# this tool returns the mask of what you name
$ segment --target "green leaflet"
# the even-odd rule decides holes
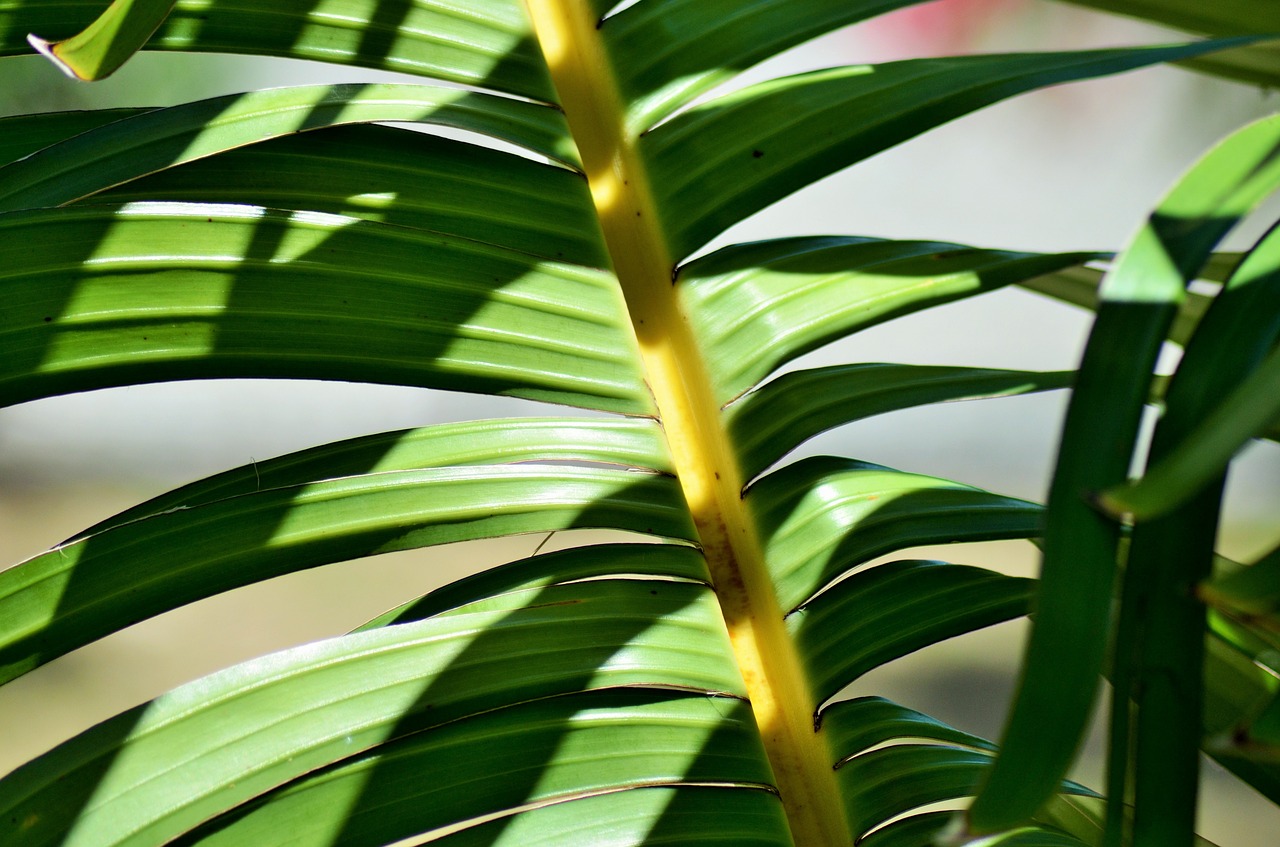
[[[0,214],[0,280],[8,307],[0,316],[0,341],[9,353],[0,363],[0,404],[11,404],[54,394],[146,381],[234,376],[344,379],[504,393],[638,414],[650,414],[653,404],[642,382],[620,294],[610,274],[463,239],[348,217],[227,205],[144,203],[117,208],[93,206]]]
[[[1273,352],[1211,412],[1205,415],[1194,431],[1188,435],[1178,448],[1162,459],[1138,482],[1101,493],[1097,499],[1099,505],[1112,514],[1133,516],[1140,519],[1162,516],[1188,500],[1198,489],[1224,470],[1234,455],[1252,439],[1266,435],[1272,425],[1280,418],[1280,353]]]
[[[7,165],[38,150],[86,131],[120,119],[136,115],[149,110],[136,109],[107,109],[41,113],[0,118],[0,165]]]
[[[902,814],[930,804],[969,796],[975,791],[992,762],[992,755],[985,752],[938,745],[898,744],[863,753],[843,763],[836,773],[845,792],[851,818],[858,832],[865,832]],[[1098,796],[1083,786],[1067,782],[1059,786],[1062,791],[1093,797]]]
[[[617,845],[706,845],[710,847],[773,847],[791,842],[777,796],[764,791],[712,786],[682,786],[678,788],[642,788],[582,798],[526,811],[513,818],[505,817],[443,837],[435,843],[444,847],[559,847],[565,844]]]
[[[1006,728],[1001,752],[988,783],[969,811],[969,825],[973,833],[997,832],[1029,818],[1053,791],[1073,755],[1089,713],[1106,646],[1119,527],[1094,511],[1080,495],[1109,487],[1125,479],[1131,461],[1142,406],[1147,398],[1155,358],[1186,287],[1231,225],[1280,184],[1280,121],[1273,118],[1250,125],[1214,149],[1178,183],[1117,263],[1100,291],[1102,301],[1069,408],[1047,510],[1041,594],[1014,709]],[[1060,731],[1043,733],[1046,721]]]
[[[335,478],[362,474],[453,466],[511,464],[525,462],[592,462],[670,473],[669,460],[655,422],[644,419],[614,419],[531,418],[471,421],[377,434],[333,443],[236,468],[162,494],[78,533],[79,538],[142,518],[275,488],[309,484]]]
[[[93,202],[166,201],[240,203],[279,209],[300,209],[347,215],[464,238],[537,256],[548,260],[597,268],[609,268],[586,183],[577,172],[466,143],[393,127],[355,125],[284,136],[164,170],[96,195]]]
[[[1253,34],[1268,36],[1280,35],[1280,11],[1272,4],[1255,2],[1251,0],[1224,0],[1207,4],[1196,0],[1064,0],[1075,4],[1145,19],[1193,32],[1216,36]],[[1267,86],[1274,86],[1280,82],[1280,51],[1275,42],[1247,46],[1186,62],[1190,68]]]
[[[623,96],[629,101],[628,122],[635,133],[647,130],[702,93],[727,80],[756,63],[825,32],[911,4],[915,0],[808,0],[802,3],[748,3],[731,6],[704,0],[678,0],[665,3],[637,3],[606,19],[600,30],[612,57]]]
[[[280,487],[186,508],[182,506],[75,540],[0,573],[0,666],[6,679],[136,621],[222,591],[297,570],[385,552],[470,539],[575,528],[625,529],[665,538],[692,539],[694,535],[676,485],[669,477],[609,470],[501,465],[372,473],[302,485]]]
[[[427,85],[362,83],[282,88],[227,96],[142,112],[81,133],[0,168],[0,211],[63,205],[160,170],[275,137],[332,126],[387,121],[435,124],[487,134],[557,159],[573,159],[561,113],[546,106],[461,89]]]
[[[813,237],[784,239],[733,246],[694,261],[680,270],[681,301],[694,324],[716,385],[717,399],[724,404],[751,388],[782,365],[829,342],[893,318],[1056,271],[1096,258],[1096,254],[1078,253],[1046,255],[980,249],[936,242],[902,242],[846,237]]]
[[[744,702],[641,689],[618,689],[517,705],[384,745],[374,754],[309,775],[199,828],[177,844],[232,845],[271,843],[286,834],[292,844],[325,847],[334,843],[333,808],[345,809],[339,829],[359,832],[357,843],[390,843],[462,820],[514,810],[522,806],[646,786],[676,785],[686,782],[742,792],[767,801],[770,774],[749,708]],[[764,824],[781,836],[776,799]]]
[[[486,570],[437,589],[424,596],[389,611],[360,627],[358,631],[400,624],[453,613],[515,608],[523,604],[530,590],[608,576],[626,579],[646,579],[696,582],[707,586],[711,584],[704,559],[695,547],[676,544],[598,544],[543,554]]]
[[[864,697],[832,703],[822,713],[822,732],[828,736],[831,747],[843,754],[836,768],[843,769],[849,761],[859,761],[874,779],[881,777],[880,767],[893,767],[896,762],[913,757],[936,758],[949,773],[901,771],[895,774],[902,781],[893,785],[900,807],[907,810],[921,793],[930,796],[937,792],[964,791],[965,772],[987,760],[982,754],[994,751],[996,746],[986,740],[961,731],[928,716],[879,697]],[[991,843],[1027,847],[1074,847],[1094,843],[1101,817],[1088,804],[1096,802],[1082,786],[1067,782],[1063,788],[1076,794],[1058,794],[1032,825],[996,837]],[[952,814],[947,812],[915,813],[869,832],[858,843],[886,847],[912,847],[931,842],[950,825]],[[851,780],[846,783],[850,803],[867,801],[862,792],[876,793]],[[858,759],[878,746],[880,758]],[[902,742],[922,740],[941,743],[927,746],[906,744]],[[881,747],[890,742],[897,742],[895,746]],[[883,810],[872,817],[883,817]]]
[[[65,73],[77,80],[94,81],[108,77],[138,51],[167,17],[174,4],[174,0],[114,0],[109,8],[80,33],[57,43],[50,43],[33,35],[28,37],[31,44],[47,56]]]
[[[1004,396],[1069,387],[1075,372],[1040,373],[983,369],[866,363],[825,367],[786,373],[741,397],[726,408],[726,423],[737,446],[743,477],[750,480],[814,435],[836,426],[887,412],[938,402]]]
[[[674,256],[685,257],[736,222],[808,184],[953,119],[1016,94],[1053,84],[1088,78],[1201,54],[1241,42],[1222,41],[1160,48],[912,60],[881,65],[837,68],[761,83],[685,111],[640,138]]]
[[[547,101],[554,97],[543,59],[531,36],[526,15],[518,0],[468,0],[464,7],[446,0],[380,0],[375,6],[360,0],[327,0],[319,10],[313,0],[177,0],[168,18],[146,45],[147,50],[242,53],[324,61],[416,74]],[[88,25],[102,10],[102,0],[60,0],[56,3],[0,0],[0,56],[30,53],[25,35],[34,31],[48,37],[66,36]]]
[[[1032,580],[1010,577],[981,568],[930,561],[895,561],[858,571],[822,593],[788,618],[787,624],[806,663],[814,701],[824,703],[857,678],[883,664],[940,641],[1027,614],[1035,588]]]
[[[704,585],[631,581],[589,582],[528,592],[526,604],[513,609],[462,614],[333,639],[252,661],[188,685],[97,727],[0,781],[0,809],[5,819],[24,822],[0,843],[83,845],[162,844],[203,821],[318,769],[411,736],[429,742],[440,737],[426,730],[444,726],[445,744],[455,731],[483,740],[489,727],[460,719],[489,712],[500,726],[511,721],[498,711],[511,704],[541,700],[551,711],[570,705],[553,695],[637,685],[739,694],[740,686],[711,592]],[[688,715],[708,728],[701,737],[742,724],[741,709],[728,699],[722,709],[702,697],[686,698]],[[730,758],[751,766],[725,779],[758,783],[767,779],[767,767],[750,740],[733,733]],[[698,749],[675,741],[668,749],[690,767]],[[489,754],[505,757],[511,744],[500,733]],[[534,656],[540,664],[536,678],[522,673]],[[671,700],[671,692],[655,691],[639,699]],[[571,707],[548,731],[580,711]],[[604,702],[628,695],[604,693]],[[463,778],[463,790],[477,790]]]
[[[880,555],[910,546],[950,542],[1026,538],[1039,534],[1042,515],[1039,506],[952,482],[893,470],[876,465],[826,457],[805,459],[761,478],[748,489],[747,500],[759,523],[780,607],[790,612],[807,603],[814,594],[849,570]]]
[[[0,403],[153,380],[235,376],[354,379],[529,397],[632,417],[470,423],[369,436],[235,469],[147,501],[0,575],[0,664],[11,675],[144,616],[275,574],[387,550],[491,535],[599,527],[649,534],[660,544],[605,544],[513,562],[410,601],[348,636],[266,657],[193,683],[81,735],[0,782],[0,844],[390,843],[431,832],[440,844],[789,844],[781,769],[767,762],[725,634],[725,584],[713,594],[704,551],[666,445],[677,417],[658,413],[612,267],[593,204],[549,74],[521,0],[177,0],[146,49],[244,52],[404,71],[470,87],[374,85],[311,87],[222,98],[168,109],[15,117],[0,129]],[[911,562],[862,567],[875,556],[921,543],[1027,537],[1040,533],[1040,508],[955,483],[845,460],[815,458],[752,480],[799,443],[830,426],[918,403],[1063,387],[1073,375],[859,364],[769,378],[798,356],[882,320],[1014,282],[1079,297],[1097,253],[1050,255],[831,237],[736,246],[677,268],[675,320],[686,314],[699,341],[678,347],[690,374],[712,371],[695,424],[728,429],[714,460],[742,463],[748,516],[737,511],[738,480],[718,507],[741,538],[759,530],[781,607],[760,605],[794,635],[810,673],[785,694],[823,702],[851,677],[913,649],[1026,611],[1032,584],[972,567]],[[834,27],[912,4],[911,0],[638,0],[581,0],[622,102],[593,106],[625,142],[635,140],[658,195],[657,254],[680,260],[728,225],[814,180],[964,113],[1024,90],[1216,49],[1229,42],[1170,48],[930,60],[827,71],[765,83],[679,111],[744,68]],[[880,699],[830,704],[819,713],[839,785],[861,845],[918,847],[946,822],[920,805],[973,795],[990,769],[991,744]],[[1269,639],[1224,613],[1214,628],[1235,649],[1207,666],[1214,727],[1268,727],[1271,677],[1252,663]],[[1096,799],[1052,777],[1047,807],[991,844],[1056,847],[1097,843]],[[62,38],[91,23],[107,0],[0,0],[0,55],[24,51],[27,32]],[[374,124],[391,120],[442,124],[503,139],[553,163]],[[1275,769],[1231,744],[1218,755],[1263,791],[1275,790]],[[110,63],[143,44],[136,28]],[[551,60],[573,45],[546,43]]]

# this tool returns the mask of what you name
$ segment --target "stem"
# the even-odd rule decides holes
[[[816,709],[798,656],[785,628],[754,525],[740,496],[744,485],[731,450],[698,344],[680,308],[672,275],[676,263],[667,242],[635,138],[626,128],[626,115],[593,13],[585,0],[526,0],[533,24],[581,155],[604,236],[632,321],[647,377],[695,525],[796,844],[817,847],[853,843],[833,770],[834,757],[814,730]]]

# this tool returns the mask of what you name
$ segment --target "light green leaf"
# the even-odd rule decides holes
[[[534,256],[453,237],[348,217],[243,206],[157,203],[0,214],[0,281],[8,307],[0,315],[0,337],[10,354],[0,360],[0,403],[10,404],[61,393],[137,382],[229,376],[261,376],[340,379],[495,392],[637,414],[652,413],[652,400],[642,381],[622,299],[613,277],[601,271],[544,261]]]
[[[82,531],[77,537],[90,535],[137,519],[271,489],[308,484],[344,476],[452,466],[582,462],[609,464],[670,474],[670,461],[656,423],[645,419],[512,418],[471,421],[377,434],[332,443],[235,468],[162,494]]]
[[[501,465],[372,473],[302,485],[280,487],[191,507],[174,509],[69,542],[0,573],[0,675],[7,680],[123,626],[216,593],[297,570],[390,551],[524,532],[546,532],[574,528],[614,528],[687,541],[695,537],[677,486],[670,477],[613,470]]]
[[[363,0],[326,0],[320,7],[312,0],[276,0],[266,3],[250,0],[177,0],[170,15],[146,45],[147,50],[243,53],[346,64],[433,77],[550,102],[555,97],[540,50],[532,40],[527,16],[519,0],[468,0],[464,7],[449,0],[379,0],[375,5]],[[56,3],[0,0],[0,56],[30,53],[25,37],[30,31],[57,38],[84,29],[102,10],[102,0],[60,0]]]
[[[515,812],[522,807],[644,787],[691,783],[768,797],[770,774],[749,708],[744,702],[640,689],[620,689],[517,705],[383,745],[372,754],[319,771],[201,826],[177,844],[235,845],[271,843],[287,836],[291,845],[325,847],[334,843],[334,809],[342,809],[341,829],[360,833],[358,843],[390,843],[468,820]],[[772,829],[779,833],[775,798]],[[651,824],[657,824],[661,810],[651,810]]]
[[[28,37],[29,42],[52,60],[59,69],[74,79],[93,81],[108,77],[138,51],[167,17],[174,4],[174,0],[114,0],[108,9],[80,33],[56,43],[51,43],[34,35]]]
[[[577,172],[471,144],[392,127],[356,125],[280,137],[145,176],[95,196],[95,202],[167,201],[236,203],[342,214],[474,240],[565,263],[604,269],[610,267],[585,181]]]
[[[546,730],[562,738],[566,720],[586,707],[553,695],[638,685],[740,696],[741,683],[728,656],[729,646],[709,588],[694,584],[627,581],[594,581],[529,592],[526,605],[510,610],[459,614],[325,641],[259,659],[197,681],[94,728],[0,780],[0,809],[5,819],[23,822],[17,832],[23,845],[161,845],[221,813],[327,765],[353,758],[404,737],[449,745],[449,739],[498,732],[485,758],[463,748],[438,779],[470,763],[488,768],[515,750],[508,733],[529,723],[503,707],[542,700],[530,709],[561,714]],[[604,692],[601,697],[681,702],[707,742],[717,729],[730,730],[729,757],[737,772],[725,780],[764,783],[768,768],[751,738],[740,736],[745,710],[733,700],[650,691],[633,694]],[[697,759],[698,747],[673,739],[669,749],[688,769]],[[323,819],[340,826],[344,808],[329,808]],[[540,670],[534,678],[525,673],[535,656]],[[478,791],[473,781],[462,779],[464,790]],[[588,755],[599,767],[601,747]],[[500,792],[503,780],[486,780]],[[669,771],[661,782],[678,781]],[[476,723],[463,719],[488,713]]]
[[[847,571],[878,556],[909,546],[951,542],[1026,538],[1040,532],[1041,510],[1035,504],[999,496],[954,482],[893,470],[878,465],[818,456],[798,462],[761,478],[748,489],[747,502],[758,520],[780,606],[789,614],[808,602],[815,593]]]
[[[845,237],[803,237],[745,244],[722,249],[681,269],[678,279],[682,302],[696,328],[715,383],[718,402],[726,403],[755,385],[780,366],[831,341],[900,316],[1055,271],[1095,258],[1095,254],[1075,253],[1049,255],[986,250],[936,242],[901,242]]]
[[[746,787],[682,786],[678,788],[644,788],[586,797],[526,811],[513,819],[507,817],[468,828],[433,842],[441,847],[562,847],[567,844],[581,844],[596,847],[637,847],[643,845],[679,847],[692,844],[709,847],[769,847],[792,844],[777,795]]]

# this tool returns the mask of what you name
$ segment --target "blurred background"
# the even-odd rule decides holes
[[[1278,107],[1277,95],[1167,67],[1027,95],[956,122],[805,190],[729,231],[716,244],[793,234],[832,233],[954,241],[982,246],[1037,250],[1118,249],[1178,173],[1228,130]],[[377,386],[292,382],[242,381],[143,386],[58,398],[0,410],[0,564],[38,553],[102,518],[179,484],[238,465],[344,437],[475,417],[556,412],[529,402]],[[348,630],[386,609],[472,570],[533,553],[542,536],[402,553],[299,574],[195,604],[99,642],[0,689],[0,774],[99,720],[197,676],[262,653]],[[1064,397],[1049,395],[939,406],[865,421],[816,438],[806,453],[835,452],[1039,500],[1046,489]],[[1149,26],[1039,0],[942,0],[863,24],[791,52],[751,72],[742,82],[821,67],[955,53],[1099,47],[1178,40],[1178,36]],[[1074,368],[1088,327],[1087,314],[1031,294],[1008,290],[881,326],[795,363],[799,367],[832,361],[888,361],[1043,369]],[[164,105],[269,85],[339,82],[392,76],[299,62],[146,54],[102,84],[73,84],[40,57],[6,60],[0,114],[130,105]],[[1012,623],[959,639],[875,672],[857,684],[858,692],[885,694],[976,733],[998,737],[1021,648],[1023,627]],[[1280,495],[1280,447],[1252,447],[1233,472],[1222,552],[1243,559],[1276,544],[1280,522],[1270,509]],[[1203,833],[1224,846],[1275,844],[1280,812],[1210,765],[1203,805]],[[921,555],[1033,574],[1037,563],[1028,543],[924,550]],[[1094,741],[1077,776],[1099,787],[1100,746]],[[568,546],[582,539],[564,533],[542,549]]]

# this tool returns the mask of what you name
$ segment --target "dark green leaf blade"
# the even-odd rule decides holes
[[[344,125],[386,121],[434,124],[487,134],[553,158],[573,158],[562,113],[550,107],[466,90],[421,84],[359,83],[279,88],[220,97],[140,113],[89,130],[0,168],[0,211],[64,205],[149,174],[235,148],[294,133]]]
[[[1153,21],[1157,23],[1200,34],[1219,36],[1250,35],[1274,36],[1280,34],[1280,9],[1271,3],[1258,3],[1253,0],[1218,0],[1208,3],[1197,0],[1064,0],[1074,4]],[[1190,68],[1230,78],[1272,87],[1280,85],[1280,44],[1271,42],[1246,46],[1182,63]]]
[[[638,3],[608,17],[600,29],[615,67],[622,95],[629,103],[627,119],[636,132],[645,131],[697,96],[767,58],[824,33],[914,3],[920,0],[808,0],[802,3],[707,2],[703,0],[678,0],[660,3]]]
[[[866,363],[832,366],[787,373],[746,394],[726,408],[726,421],[738,454],[744,479],[750,480],[806,440],[830,428],[883,413],[931,403],[1006,396],[1070,387],[1075,372],[1031,372],[952,367]]]
[[[1238,39],[1189,45],[1064,53],[1020,54],[915,60],[880,65],[838,68],[762,83],[686,111],[641,138],[641,149],[647,160],[673,255],[686,257],[724,229],[802,187],[948,121],[1014,95],[1055,84],[1105,75],[1239,45]]]
[[[881,665],[944,640],[1027,614],[1035,588],[1032,580],[1010,577],[982,568],[931,561],[893,561],[857,572],[836,584],[787,618],[787,625],[806,666],[814,700],[822,704],[864,674]]]
[[[562,847],[567,844],[600,845],[647,845],[677,847],[694,844],[709,847],[778,847],[792,844],[784,815],[775,794],[738,786],[728,790],[720,786],[682,786],[678,788],[644,788],[579,799],[526,811],[513,819],[505,818],[471,827],[433,842],[441,847],[492,847],[500,836],[508,843],[531,847]]]
[[[1219,240],[1239,218],[1280,185],[1280,119],[1270,118],[1248,126],[1214,149],[1179,182],[1116,265],[1101,289],[1102,300],[1067,416],[1047,512],[1041,592],[1018,693],[991,779],[968,812],[973,833],[998,832],[1026,821],[1053,792],[1073,756],[1090,713],[1107,643],[1119,527],[1093,510],[1082,495],[1115,485],[1127,476],[1156,357],[1187,286]]]

